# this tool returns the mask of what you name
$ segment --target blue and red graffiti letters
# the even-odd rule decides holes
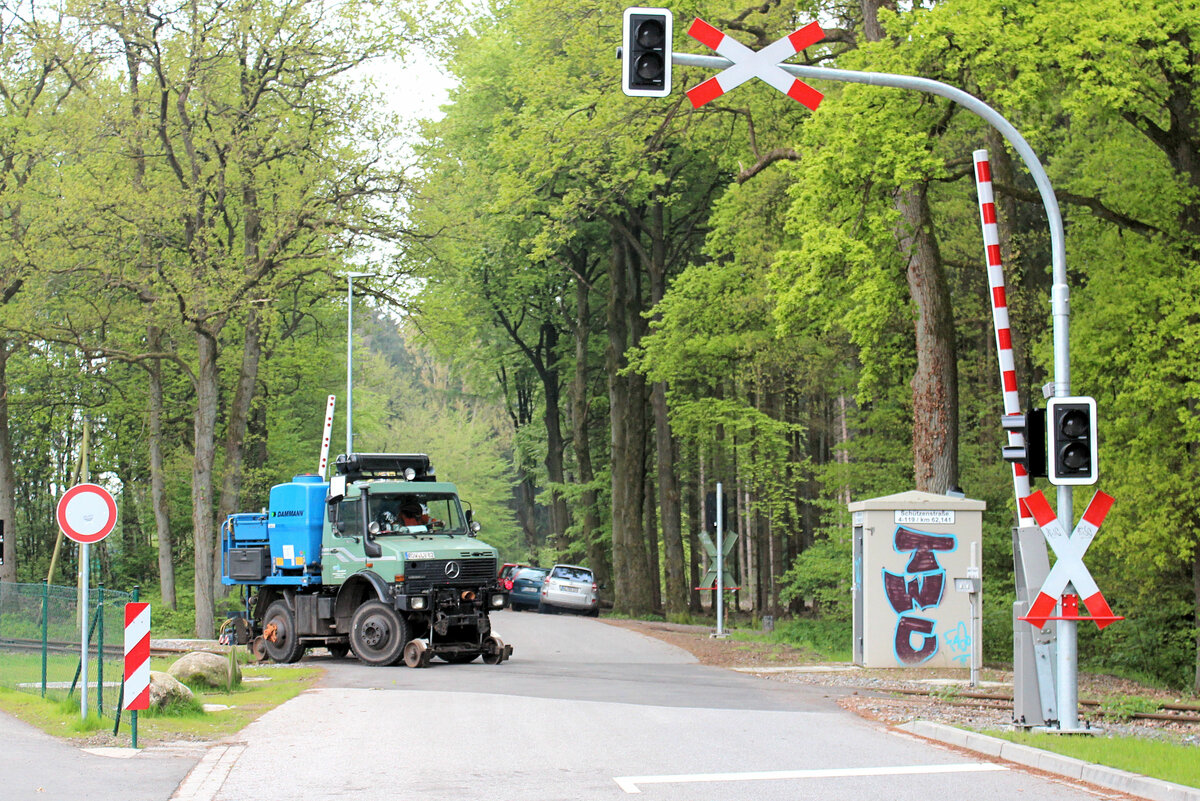
[[[937,560],[936,551],[954,551],[957,547],[957,539],[952,535],[936,535],[899,526],[894,533],[893,546],[898,553],[911,553],[903,575],[883,570],[883,583],[888,600],[898,617],[894,646],[897,660],[908,665],[920,664],[931,658],[938,651],[938,635],[934,632],[936,621],[913,613],[939,607],[943,596],[946,579],[945,571]]]

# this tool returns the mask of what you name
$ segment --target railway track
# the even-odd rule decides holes
[[[1195,725],[1200,724],[1200,705],[1169,703],[1160,704],[1157,712],[1123,712],[1104,709],[1101,702],[1081,699],[1077,703],[1091,716],[1102,718],[1146,720],[1180,723]],[[962,707],[1001,709],[1012,709],[1013,699],[1009,695],[964,691],[947,694],[921,689],[890,688],[879,692],[914,696],[939,697],[942,703]]]
[[[43,645],[40,639],[0,637],[0,652],[6,651],[22,653],[41,653]],[[58,654],[78,654],[81,649],[80,642],[49,640],[45,643],[47,653]],[[198,649],[193,647],[159,646],[151,645],[151,656],[169,656]],[[124,656],[123,640],[112,643],[106,643],[104,647],[104,659],[109,660],[122,660]],[[95,655],[96,648],[94,642],[88,651]],[[221,654],[228,650],[228,646],[219,646]]]

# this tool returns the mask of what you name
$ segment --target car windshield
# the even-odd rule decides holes
[[[466,523],[457,496],[452,493],[371,493],[369,497],[369,520],[379,524],[379,534],[398,534],[411,533],[411,526],[424,526],[427,530],[450,534],[466,534]]]
[[[580,568],[561,566],[556,566],[551,574],[551,578],[588,583],[592,582],[593,578],[591,571],[584,568]]]
[[[536,568],[525,568],[517,571],[513,576],[513,580],[523,580],[540,581],[547,575],[548,571],[544,569]]]

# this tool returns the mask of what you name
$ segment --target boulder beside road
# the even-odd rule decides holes
[[[170,666],[168,673],[181,682],[192,685],[201,685],[214,688],[223,688],[240,683],[242,674],[236,659],[205,651],[195,651],[186,654]]]
[[[186,686],[169,673],[152,670],[150,674],[149,701],[152,708],[161,708],[168,705],[175,699],[184,700],[194,699],[194,693]]]

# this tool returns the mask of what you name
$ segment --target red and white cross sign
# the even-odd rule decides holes
[[[149,709],[150,661],[150,604],[143,602],[132,602],[125,604],[124,656],[124,687],[123,691],[124,709],[133,711]]]
[[[1069,536],[1043,494],[1040,490],[1025,498],[1026,505],[1045,535],[1047,542],[1056,555],[1056,562],[1044,582],[1027,615],[1022,618],[1040,629],[1053,615],[1055,607],[1069,583],[1083,596],[1082,600],[1098,627],[1102,628],[1121,618],[1115,616],[1084,563],[1082,559],[1114,501],[1113,497],[1098,491],[1093,497],[1079,522]]]
[[[734,63],[721,72],[688,91],[687,95],[694,107],[698,108],[754,77],[759,77],[767,83],[812,110],[816,109],[824,95],[788,73],[779,66],[780,62],[824,38],[824,33],[817,22],[813,22],[776,41],[759,51],[754,51],[697,17],[687,34]]]

